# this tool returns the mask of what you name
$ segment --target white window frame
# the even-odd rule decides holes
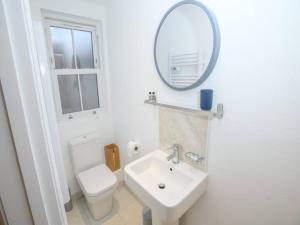
[[[85,19],[67,17],[67,16],[54,13],[44,13],[44,23],[47,42],[48,47],[49,61],[51,72],[51,77],[56,110],[58,120],[65,120],[83,118],[96,115],[103,111],[104,94],[103,92],[104,88],[103,85],[104,83],[102,67],[102,61],[100,55],[103,49],[99,37],[101,35],[99,25],[96,21]],[[92,39],[94,59],[94,68],[80,69],[55,69],[55,62],[51,38],[51,34],[50,29],[51,26],[79,30],[88,31],[92,33]],[[80,76],[84,74],[97,74],[97,79],[98,97],[99,107],[94,109],[86,110],[82,110],[78,112],[63,114],[62,110],[58,79],[58,75],[62,75],[66,76],[71,75],[78,75],[78,81],[81,107],[83,107],[81,95]],[[73,52],[75,56],[76,54],[75,49],[73,44]],[[77,65],[77,60],[75,60],[75,65]]]

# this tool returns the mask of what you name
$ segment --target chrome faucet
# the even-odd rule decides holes
[[[172,159],[173,164],[178,164],[180,162],[179,157],[179,150],[183,149],[181,148],[183,147],[179,144],[173,144],[172,147],[168,148],[171,149],[173,149],[173,153],[168,156],[167,155],[167,160],[170,161]]]

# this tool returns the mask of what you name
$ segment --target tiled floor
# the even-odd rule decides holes
[[[73,202],[73,206],[74,206],[72,211],[67,213],[68,225],[95,225],[93,224],[101,225],[142,225],[142,214],[143,206],[137,198],[129,191],[125,185],[120,185],[117,189],[114,194],[115,201],[114,208],[111,214],[103,221],[95,222],[92,223],[85,219],[87,215],[82,215],[89,212],[82,210],[82,204],[86,204],[83,199],[79,199]]]

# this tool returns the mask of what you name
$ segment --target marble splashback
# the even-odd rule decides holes
[[[204,171],[207,171],[207,159],[208,119],[201,117],[197,113],[171,109],[165,108],[159,108],[159,125],[160,149],[168,153],[172,153],[172,150],[168,149],[170,147],[174,144],[181,144],[183,148],[180,154],[180,160],[185,162]],[[184,153],[189,151],[193,152],[205,157],[205,159],[200,163],[196,163],[185,157]]]

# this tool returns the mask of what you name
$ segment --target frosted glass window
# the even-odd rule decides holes
[[[76,52],[77,68],[94,68],[94,59],[93,50],[92,33],[88,31],[73,30],[75,31],[73,31],[75,50]]]
[[[60,96],[61,101],[62,113],[64,114],[81,111],[81,105],[79,87],[78,79],[78,75],[58,75],[58,79]]]
[[[82,98],[83,110],[88,110],[92,109],[99,108],[99,100],[98,91],[97,78],[97,74],[83,74],[85,75],[80,75],[81,92]]]
[[[98,62],[99,50],[96,37],[99,35],[93,21],[89,24],[84,25],[75,22],[56,19],[47,19],[48,28],[49,51],[51,53],[50,58],[53,59],[53,65],[52,69],[55,95],[54,94],[59,119],[73,119],[80,115],[86,116],[96,114],[100,106],[100,93],[98,88],[100,84],[99,76],[101,71],[97,66]]]
[[[75,68],[72,39],[72,30],[70,29],[58,27],[51,26],[50,28],[53,51],[55,63],[55,69],[64,69]]]

